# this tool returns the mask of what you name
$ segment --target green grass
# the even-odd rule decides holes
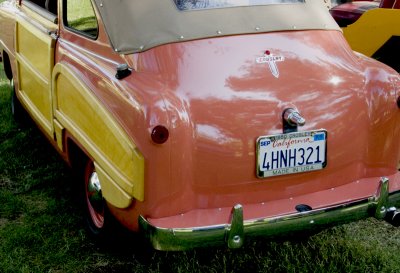
[[[69,27],[85,32],[90,35],[96,37],[98,28],[97,21],[95,16],[93,7],[90,1],[75,0],[71,0],[67,2],[67,19]]]
[[[53,149],[35,127],[18,127],[10,114],[10,92],[8,80],[4,80],[4,72],[0,69],[0,247],[0,272],[163,272],[400,272],[400,230],[384,222],[370,219],[329,229],[307,238],[278,241],[259,240],[254,242],[247,242],[243,248],[238,250],[231,250],[224,247],[178,252],[161,252],[150,250],[144,254],[133,237],[107,247],[100,245],[89,238],[84,228],[76,187],[77,181]]]

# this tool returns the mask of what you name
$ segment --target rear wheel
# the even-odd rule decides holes
[[[103,237],[105,234],[108,227],[107,223],[110,219],[106,216],[110,216],[106,213],[107,207],[103,198],[101,189],[101,185],[96,171],[92,160],[88,160],[85,167],[84,174],[84,202],[86,213],[85,217],[88,229],[91,234],[96,237]]]
[[[87,229],[91,237],[101,245],[109,247],[117,246],[120,247],[120,245],[126,243],[127,235],[128,235],[127,230],[119,223],[117,221],[111,213],[105,200],[102,194],[101,181],[100,181],[93,161],[89,159],[84,166],[84,185],[83,198],[85,210],[85,220]]]
[[[76,163],[81,166],[80,170],[83,170],[83,177],[84,181],[83,186],[83,202],[85,214],[85,220],[87,229],[91,237],[95,240],[102,246],[120,249],[124,247],[140,246],[141,252],[149,250],[147,242],[143,241],[144,238],[139,237],[138,234],[134,234],[119,223],[110,211],[106,201],[105,200],[102,195],[101,181],[100,181],[93,161],[89,159],[83,159],[82,164]],[[144,253],[144,257],[148,256]],[[78,157],[83,158],[87,157]]]

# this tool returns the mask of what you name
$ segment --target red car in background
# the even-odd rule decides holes
[[[344,35],[352,48],[356,51],[376,59],[390,66],[400,73],[400,0],[379,0],[377,1],[353,1],[335,6],[330,11],[333,17],[343,29]]]

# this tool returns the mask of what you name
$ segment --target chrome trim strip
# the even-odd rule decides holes
[[[24,13],[20,12],[19,14],[18,12],[18,18],[22,19],[23,20],[28,24],[33,25],[39,31],[47,35],[51,35],[56,33],[58,31],[47,28],[46,27],[42,25],[38,22],[34,20],[33,20]],[[55,27],[56,29],[56,24]],[[53,36],[52,38],[54,39]]]
[[[139,217],[139,225],[141,230],[149,240],[155,249],[162,250],[171,251],[191,249],[197,247],[226,244],[233,249],[242,246],[244,241],[244,236],[253,237],[257,236],[270,237],[286,235],[294,232],[319,229],[348,222],[359,220],[373,216],[379,219],[383,219],[387,211],[390,207],[400,205],[400,191],[389,194],[389,180],[383,176],[380,181],[376,195],[366,199],[360,200],[325,208],[281,216],[243,221],[243,209],[241,205],[233,206],[230,224],[189,228],[163,228],[154,226],[142,216]]]
[[[58,22],[58,17],[57,15],[52,13],[44,8],[32,2],[28,1],[24,1],[23,4],[23,5],[27,7],[33,11],[47,20],[51,21],[52,23],[57,24]]]

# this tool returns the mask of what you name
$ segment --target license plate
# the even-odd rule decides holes
[[[325,168],[327,155],[327,132],[324,130],[317,130],[313,131],[299,132],[259,137],[257,141],[257,176],[261,178],[289,174],[306,172],[319,170]]]

